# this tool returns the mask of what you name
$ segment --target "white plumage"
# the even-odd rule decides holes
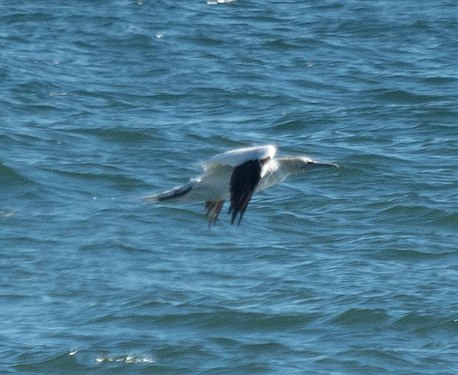
[[[253,147],[241,148],[225,152],[226,153],[219,154],[211,158],[207,161],[202,163],[201,166],[205,169],[216,165],[228,165],[234,167],[242,164],[247,161],[252,160],[260,160],[264,159],[269,158],[273,159],[277,151],[275,147],[271,145],[265,145],[267,146]]]
[[[157,202],[191,202],[204,201],[208,220],[210,225],[215,223],[226,200],[230,200],[231,225],[237,219],[239,224],[253,194],[281,182],[291,174],[298,174],[315,166],[328,166],[337,167],[337,164],[318,162],[305,156],[293,157],[275,158],[277,147],[270,145],[265,146],[241,148],[229,151],[215,156],[201,164],[204,173],[199,177],[192,179],[186,184],[149,197],[146,200]]]

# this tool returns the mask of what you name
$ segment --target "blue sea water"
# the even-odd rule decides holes
[[[458,3],[452,0],[296,1],[186,1],[2,1],[0,18],[0,348],[1,374],[458,374]],[[208,230],[201,205],[156,205],[146,203],[141,197],[181,184],[199,173],[199,162],[234,147],[274,143],[283,155],[305,154],[339,163],[339,171],[319,171],[293,179],[253,197],[240,227],[231,226],[225,211],[215,226]]]

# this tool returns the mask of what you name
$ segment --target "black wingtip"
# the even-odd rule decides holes
[[[231,202],[228,214],[231,214],[231,224],[234,224],[238,216],[237,226],[239,226],[250,200],[261,178],[262,163],[258,160],[250,160],[234,168],[231,178],[230,184]]]

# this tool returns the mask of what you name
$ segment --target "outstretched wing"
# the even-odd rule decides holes
[[[145,199],[152,202],[172,201],[178,199],[187,197],[194,187],[199,184],[201,178],[194,178],[187,183],[181,186],[170,189],[161,193],[146,197]]]
[[[206,170],[219,165],[225,165],[230,166],[234,168],[240,166],[246,162],[254,160],[263,160],[268,158],[273,159],[276,153],[276,147],[272,145],[264,145],[266,146],[261,146],[242,148],[237,149],[226,152],[215,156],[210,159],[202,164],[202,167]]]
[[[230,203],[229,214],[231,214],[231,224],[233,224],[237,217],[237,214],[239,216],[238,223],[239,225],[250,200],[261,178],[262,162],[256,159],[257,160],[250,160],[234,168],[230,182]]]

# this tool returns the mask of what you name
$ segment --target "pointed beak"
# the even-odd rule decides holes
[[[308,163],[307,163],[306,167],[310,166],[311,167],[330,167],[339,168],[339,166],[337,164],[329,162],[322,162],[316,161],[312,161]]]

